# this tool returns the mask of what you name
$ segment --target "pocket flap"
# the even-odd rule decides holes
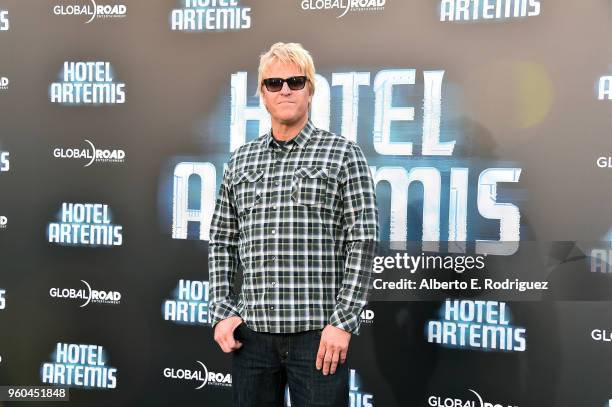
[[[319,167],[301,167],[296,169],[294,173],[295,176],[301,178],[327,178],[328,174],[327,169]]]
[[[263,170],[253,170],[249,171],[245,171],[238,173],[233,177],[232,184],[237,184],[243,182],[254,182],[258,180],[262,177],[263,173]]]

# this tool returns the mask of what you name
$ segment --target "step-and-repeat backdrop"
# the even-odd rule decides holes
[[[268,131],[271,119],[256,94],[258,57],[276,42],[299,42],[312,53],[318,71],[311,115],[315,125],[356,141],[365,153],[376,184],[380,218],[380,250],[375,260],[371,301],[361,315],[361,331],[349,343],[350,407],[434,406],[445,407],[612,406],[612,204],[612,152],[609,133],[612,122],[612,2],[605,0],[252,0],[0,0],[0,383],[3,399],[46,398],[52,406],[66,390],[73,406],[231,406],[231,356],[218,348],[208,322],[208,248],[209,226],[224,166],[234,149]]]

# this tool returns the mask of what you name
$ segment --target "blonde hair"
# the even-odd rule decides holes
[[[297,43],[287,43],[277,42],[265,53],[260,55],[260,62],[258,72],[258,84],[256,96],[261,95],[261,90],[264,73],[272,63],[278,62],[283,63],[292,63],[299,67],[310,83],[309,91],[310,95],[314,94],[315,86],[315,67],[311,56],[309,52],[303,48],[301,44]]]

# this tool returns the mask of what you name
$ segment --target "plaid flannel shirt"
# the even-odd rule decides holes
[[[271,131],[235,149],[224,172],[210,228],[209,251],[209,310],[211,326],[228,317],[238,314],[253,330],[276,333],[290,333],[322,328],[329,324],[359,335],[360,314],[366,304],[372,281],[371,272],[379,228],[374,182],[363,152],[357,144],[341,136],[316,128],[309,119],[302,131],[284,146],[274,141]],[[241,292],[236,292],[235,282],[238,270],[243,273]]]

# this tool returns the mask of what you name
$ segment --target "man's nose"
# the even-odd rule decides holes
[[[281,93],[283,94],[287,94],[291,93],[291,89],[289,87],[288,83],[285,81],[284,83],[283,81],[283,85],[281,89]]]

